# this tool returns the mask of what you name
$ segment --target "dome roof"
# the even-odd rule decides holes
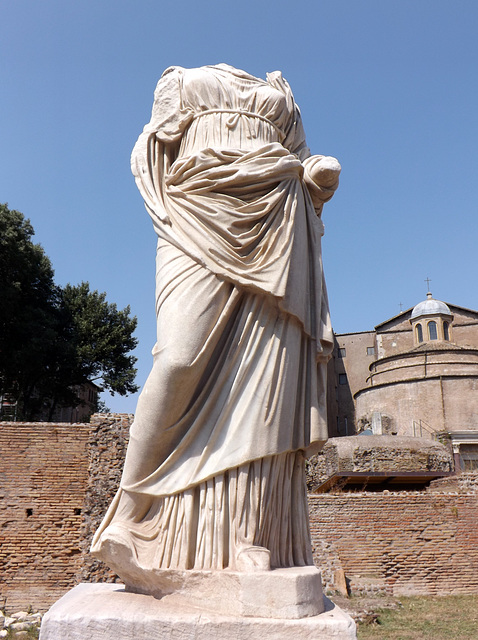
[[[452,315],[450,310],[448,306],[443,302],[436,300],[432,298],[432,294],[429,292],[426,300],[419,303],[415,306],[412,312],[411,317],[412,319],[420,316],[427,315],[437,315],[441,314],[448,315]]]

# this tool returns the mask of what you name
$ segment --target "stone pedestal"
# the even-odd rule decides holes
[[[193,570],[157,570],[144,575],[144,584],[126,585],[126,591],[153,596],[166,602],[190,606],[220,614],[237,616],[290,619],[297,619],[318,615],[324,611],[324,604],[320,571],[315,566],[305,566],[264,571],[242,572],[226,570],[221,571]]]
[[[320,593],[319,601],[314,587],[315,577],[313,568],[279,570],[268,572],[269,583],[259,580],[261,574],[242,574],[243,581],[233,572],[223,580],[225,572],[218,572],[200,585],[190,582],[180,591],[166,595],[159,599],[148,595],[127,592],[120,584],[80,584],[58,601],[44,617],[39,640],[229,640],[261,640],[265,638],[283,640],[356,640],[354,621]]]

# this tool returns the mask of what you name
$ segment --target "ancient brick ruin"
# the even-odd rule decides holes
[[[0,472],[0,605],[6,604],[8,610],[18,610],[30,605],[39,610],[47,609],[52,602],[63,594],[77,581],[83,562],[81,529],[88,475],[87,450],[90,434],[90,424],[7,423],[1,422],[0,429],[1,467]]]
[[[415,491],[368,493],[309,494],[312,539],[316,546],[324,539],[330,546],[326,566],[338,558],[352,593],[382,592],[397,595],[437,595],[478,593],[478,503],[476,491],[464,490],[459,492]],[[334,572],[329,577],[329,586],[340,588],[340,573]],[[317,560],[321,559],[320,546]]]
[[[127,415],[94,415],[90,424],[0,423],[0,449],[2,454],[0,492],[0,605],[5,601],[9,610],[31,607],[44,611],[59,597],[79,582],[116,579],[107,569],[88,555],[89,542],[119,483],[131,417]],[[478,507],[476,474],[468,474],[456,479],[436,480],[430,489],[423,491],[341,493],[310,494],[311,529],[316,560],[323,570],[324,582],[329,589],[344,589],[347,582],[351,591],[383,590],[397,594],[408,593],[433,594],[478,593]]]

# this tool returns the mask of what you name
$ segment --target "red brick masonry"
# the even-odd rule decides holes
[[[93,416],[92,424],[0,423],[0,609],[5,601],[8,612],[30,606],[37,610],[46,610],[59,597],[80,581],[112,580],[111,574],[87,555],[89,541],[118,485],[131,415]],[[322,562],[334,570],[341,567],[352,582],[362,579],[377,580],[395,593],[448,594],[453,593],[478,593],[478,501],[476,492],[447,493],[435,492],[324,494],[310,496],[311,529],[314,543],[329,555]]]
[[[0,429],[0,609],[6,598],[6,609],[11,612],[30,605],[37,610],[46,609],[75,583],[82,564],[80,531],[82,522],[82,512],[88,476],[87,449],[91,426],[81,424],[1,423]]]
[[[365,584],[367,578],[378,579],[393,594],[442,595],[464,593],[478,593],[478,497],[476,493],[441,493],[431,492],[369,493],[318,494],[309,496],[312,542],[323,540],[333,544],[347,578],[359,576]]]

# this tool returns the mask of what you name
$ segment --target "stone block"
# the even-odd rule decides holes
[[[126,590],[133,593],[147,594],[172,602],[187,603],[199,608],[226,615],[273,618],[296,619],[318,615],[324,611],[321,577],[320,572],[313,566],[276,569],[271,571],[240,572],[232,571],[162,570],[151,571],[143,576],[144,582],[143,587],[127,585]]]
[[[74,588],[54,605],[43,619],[39,640],[133,640],[170,640],[174,638],[185,640],[259,640],[266,638],[282,640],[356,640],[355,624],[351,618],[326,598],[323,613],[299,619],[252,617],[236,615],[225,615],[208,608],[195,606],[185,597],[171,595],[158,599],[151,596],[126,592],[123,586],[116,584],[89,584],[83,583]]]

